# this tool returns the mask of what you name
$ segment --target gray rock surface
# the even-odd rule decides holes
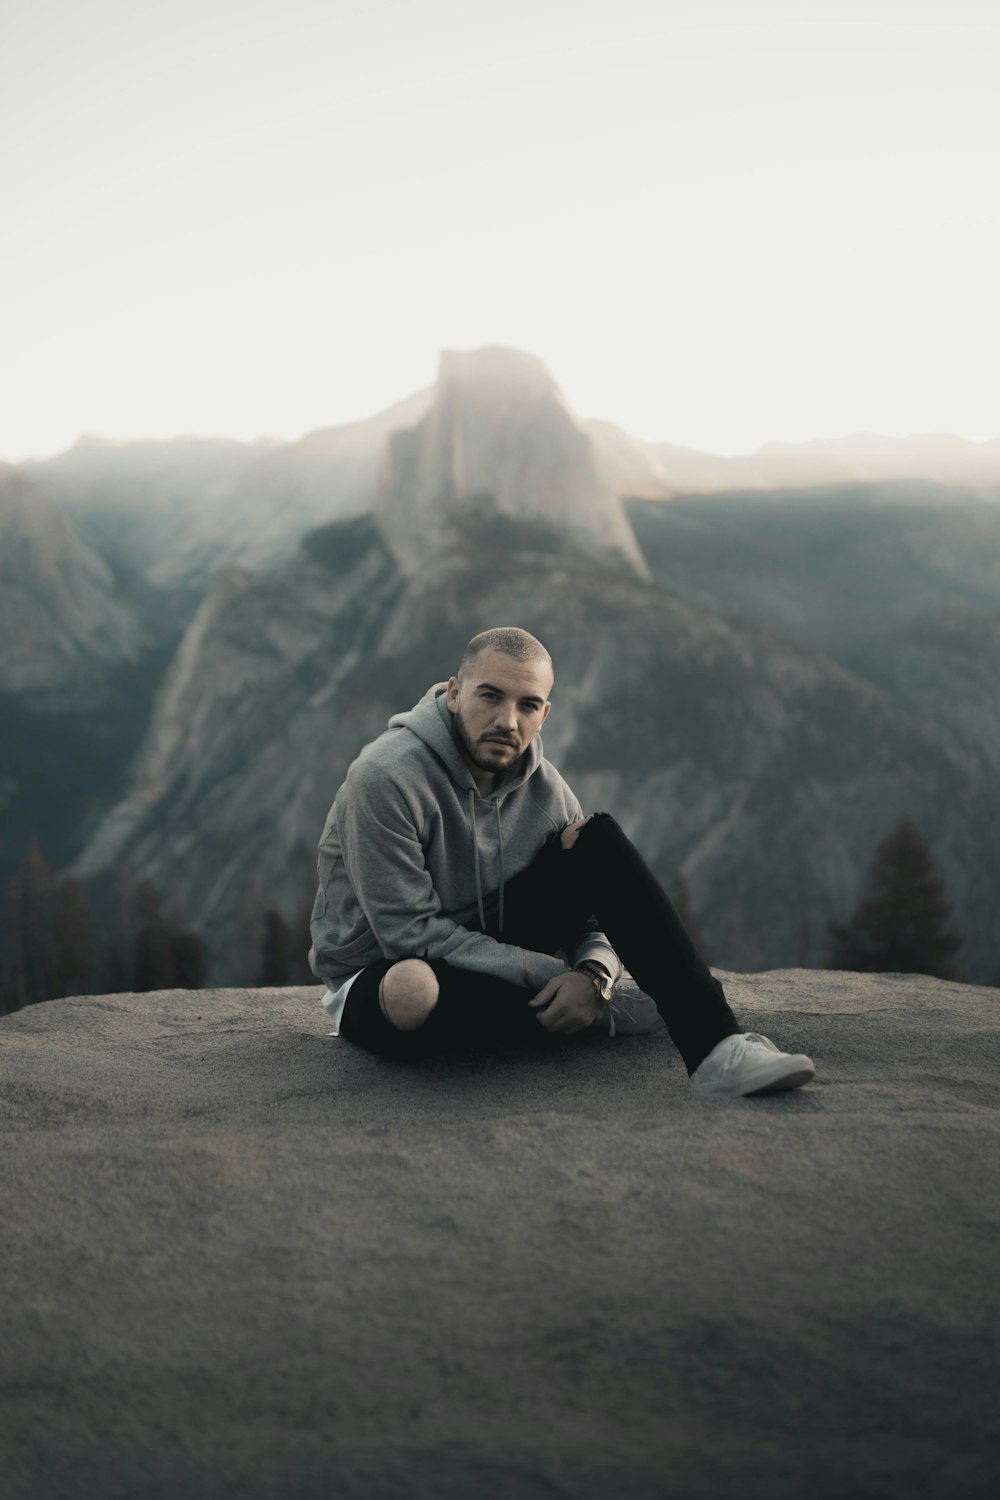
[[[909,976],[788,971],[721,976],[742,1023],[815,1057],[818,1080],[792,1095],[697,1103],[667,1035],[612,1040],[589,1032],[540,1055],[433,1060],[413,1070],[384,1063],[329,1035],[317,988],[117,995],[49,1002],[0,1021],[5,1296],[0,1307],[0,1446],[5,1500],[158,1500],[162,1497],[432,1497],[436,1500],[783,1497],[993,1497],[998,1479],[998,991]]]

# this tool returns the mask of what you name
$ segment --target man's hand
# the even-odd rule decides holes
[[[570,1034],[586,1028],[595,1020],[603,1008],[592,981],[586,974],[571,970],[550,980],[545,986],[528,1004],[538,1012],[538,1020],[548,1031]]]

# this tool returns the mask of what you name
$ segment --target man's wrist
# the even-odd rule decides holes
[[[595,960],[586,959],[577,963],[574,968],[574,972],[585,974],[591,981],[598,997],[604,1005],[610,1004],[613,998],[614,990],[614,983],[604,966]]]

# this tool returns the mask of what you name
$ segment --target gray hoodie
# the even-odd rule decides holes
[[[545,756],[537,734],[515,768],[485,797],[478,791],[453,736],[444,683],[434,685],[412,710],[392,716],[388,729],[364,749],[350,767],[330,811],[318,849],[319,886],[312,915],[311,968],[330,988],[379,958],[422,956],[443,958],[458,968],[491,974],[536,991],[565,969],[561,959],[501,942],[486,934],[487,916],[496,913],[502,931],[503,885],[532,862],[548,836],[584,814],[576,797]],[[569,959],[599,958],[617,980],[622,965],[602,932],[583,931]]]

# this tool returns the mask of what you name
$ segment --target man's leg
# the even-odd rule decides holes
[[[587,919],[594,916],[635,981],[654,1000],[690,1075],[719,1042],[742,1031],[727,1002],[721,983],[713,976],[686,931],[670,899],[632,843],[609,814],[598,813],[549,841],[531,867],[513,880],[504,901],[511,915],[504,936],[509,940],[550,950],[554,931],[564,945],[583,930]]]
[[[378,1054],[400,1060],[419,1060],[435,1053],[485,1052],[512,1047],[530,1046],[547,1048],[566,1040],[548,1034],[528,1004],[533,992],[492,976],[456,969],[443,960],[408,959],[379,961],[367,967],[351,987],[341,1021],[341,1033],[350,1040]]]
[[[804,1054],[784,1054],[766,1037],[741,1031],[721,987],[698,953],[671,902],[635,848],[609,814],[599,814],[567,828],[543,850],[516,891],[514,905],[523,917],[547,907],[554,912],[568,938],[594,916],[639,986],[654,1000],[691,1076],[691,1089],[700,1097],[728,1097],[796,1088],[811,1080],[816,1069]]]

